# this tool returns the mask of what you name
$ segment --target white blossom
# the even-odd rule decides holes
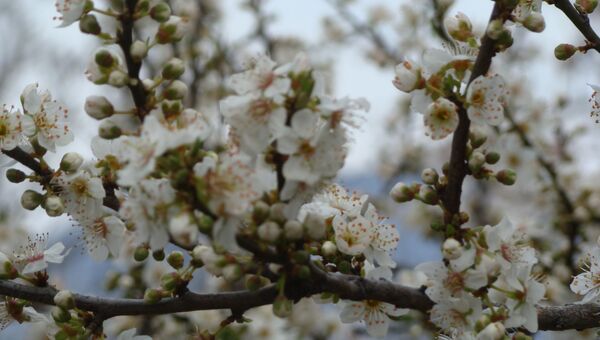
[[[56,10],[60,13],[61,17],[57,18],[63,21],[59,27],[66,27],[79,20],[82,15],[86,5],[87,0],[56,0],[55,4]]]
[[[31,117],[27,115],[23,115],[18,110],[13,112],[12,108],[3,107],[0,113],[0,149],[7,150],[12,150],[20,144],[25,141],[26,137],[35,134],[35,126]]]
[[[136,240],[140,243],[148,242],[151,249],[159,249],[164,247],[168,243],[169,235],[167,230],[169,221],[175,212],[175,208],[173,203],[175,198],[175,191],[171,186],[167,179],[148,179],[140,181],[137,185],[132,186],[126,199],[122,204],[119,213],[127,222],[132,224],[135,228],[134,235]]]
[[[60,197],[64,203],[67,212],[76,218],[88,216],[97,216],[103,205],[103,200],[106,195],[102,181],[99,177],[92,176],[87,170],[81,169],[71,175],[63,171],[56,177],[52,178],[52,183],[58,187]]]
[[[467,113],[469,117],[474,123],[481,124],[500,125],[504,116],[504,101],[507,94],[503,78],[496,74],[492,76],[478,76],[469,86],[467,93],[467,101],[468,105]]]
[[[505,217],[497,226],[485,226],[483,231],[489,251],[497,253],[497,261],[499,261],[503,268],[507,269],[513,264],[519,263],[532,265],[538,262],[535,256],[535,251],[528,243],[522,230],[516,229],[514,225]]]
[[[91,257],[97,261],[105,261],[110,253],[114,257],[118,257],[125,235],[125,225],[123,221],[114,215],[102,215],[95,217],[86,217],[79,220],[83,234],[82,239]]]
[[[429,105],[426,112],[424,114],[424,123],[427,129],[425,134],[429,136],[434,140],[442,139],[451,134],[457,128],[459,121],[456,104],[445,98],[441,97]]]
[[[73,141],[74,137],[64,120],[68,117],[68,110],[52,99],[50,93],[46,91],[39,93],[37,84],[30,84],[24,90],[21,96],[24,112],[32,118],[36,129],[35,133],[39,144],[50,151],[55,152],[56,146],[63,146],[68,144]]]
[[[578,303],[591,303],[589,302],[600,303],[600,247],[594,247],[592,251],[587,256],[589,264],[582,268],[583,272],[576,276],[571,283],[570,287],[573,292],[579,295],[584,295],[583,299]]]
[[[20,272],[23,274],[31,274],[46,269],[49,263],[62,263],[64,259],[69,253],[70,249],[64,250],[66,249],[62,242],[59,242],[46,249],[48,238],[48,234],[38,234],[34,239],[30,239],[27,245],[21,247],[14,253],[15,263],[21,268]]]

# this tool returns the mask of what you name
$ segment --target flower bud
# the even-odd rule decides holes
[[[459,41],[466,42],[469,38],[473,37],[472,29],[472,25],[468,17],[462,12],[458,12],[455,16],[448,16],[444,22],[444,24],[449,35],[453,38]]]
[[[284,235],[287,240],[292,240],[292,241],[301,239],[303,236],[303,228],[302,224],[298,221],[294,220],[288,220],[284,225]]]
[[[258,224],[262,223],[263,222],[267,219],[269,215],[270,207],[268,204],[263,201],[259,201],[257,202],[256,202],[253,208],[252,215],[253,220]]]
[[[335,244],[333,242],[329,241],[325,241],[322,246],[321,249],[322,254],[327,257],[329,257],[334,256],[337,252],[337,248]]]
[[[127,85],[129,81],[129,79],[128,74],[123,71],[118,69],[111,72],[108,79],[108,84],[109,84],[116,87],[122,87]]]
[[[63,203],[61,199],[57,196],[47,196],[43,204],[43,206],[48,216],[52,217],[56,217],[62,215],[64,212],[65,208]]]
[[[161,23],[155,37],[156,41],[160,44],[164,44],[173,43],[179,41],[183,37],[184,33],[184,23],[180,17],[175,16],[171,16],[166,22]]]
[[[214,224],[214,221],[210,216],[203,214],[201,216],[197,217],[198,228],[200,232],[204,233],[205,234],[209,234],[212,232],[212,228]]]
[[[95,35],[101,34],[102,30],[95,16],[91,14],[87,14],[82,17],[81,18],[79,22],[80,31],[84,33]]]
[[[478,151],[474,151],[471,155],[469,159],[468,164],[470,170],[475,173],[479,172],[479,171],[484,164],[486,159],[484,154]]]
[[[167,86],[163,92],[163,97],[170,100],[177,100],[182,99],[186,96],[188,92],[188,88],[186,84],[183,82],[179,80],[174,80],[171,84]]]
[[[175,269],[179,269],[183,267],[184,262],[184,258],[182,253],[179,251],[172,251],[167,258],[167,261],[169,265]]]
[[[469,138],[471,145],[473,149],[477,149],[485,143],[487,139],[487,137],[484,132],[479,129],[472,129],[469,134]]]
[[[509,169],[505,169],[500,171],[496,174],[496,179],[501,183],[505,185],[513,185],[516,181],[516,174],[513,170]]]
[[[395,70],[395,77],[393,81],[394,86],[401,91],[408,93],[414,90],[418,87],[419,82],[421,78],[421,72],[420,68],[414,67],[409,61],[405,61],[400,64],[396,65]]]
[[[42,203],[43,199],[43,195],[33,190],[27,190],[22,194],[21,199],[21,203],[22,207],[28,210],[33,210],[35,209]]]
[[[71,319],[71,315],[69,311],[59,307],[53,307],[51,310],[51,315],[54,320],[58,323],[62,323],[67,322]]]
[[[511,31],[507,30],[504,30],[499,36],[496,40],[496,42],[495,46],[498,51],[503,51],[511,47],[514,42]]]
[[[576,53],[578,49],[574,46],[570,44],[560,44],[555,48],[554,53],[555,57],[559,60],[566,61]]]
[[[407,202],[412,200],[413,199],[415,195],[411,188],[405,184],[401,182],[397,182],[391,190],[389,195],[390,195],[393,200],[399,203]]]
[[[577,10],[581,13],[587,14],[591,14],[594,11],[598,4],[598,0],[576,0],[575,2],[575,6]]]
[[[494,40],[497,40],[502,34],[505,30],[504,25],[502,21],[498,19],[495,19],[490,22],[486,30],[486,33],[488,37]]]
[[[281,318],[285,318],[290,316],[292,312],[293,306],[293,302],[282,295],[278,295],[273,303],[273,314]]]
[[[98,134],[101,138],[108,139],[115,139],[121,136],[122,132],[119,126],[114,122],[110,120],[103,120],[99,127]]]
[[[229,264],[224,267],[223,266],[222,273],[223,277],[227,282],[232,283],[237,281],[241,278],[243,273],[242,272],[241,266],[239,264],[233,263],[235,264]]]
[[[479,334],[478,332],[478,338],[484,339],[495,340],[500,340],[504,338],[505,334],[505,329],[504,325],[500,322],[489,323]]]
[[[160,301],[162,297],[162,295],[160,291],[156,289],[147,289],[144,294],[144,301],[147,303],[151,304],[156,303]]]
[[[11,261],[8,257],[7,255],[2,252],[0,252],[0,277],[12,279],[16,277],[12,277],[18,275]]]
[[[75,301],[73,296],[71,292],[67,290],[60,290],[54,297],[54,302],[57,306],[67,310],[73,309],[75,306]]]
[[[102,66],[100,67],[110,68],[115,64],[117,59],[109,50],[105,49],[101,49],[96,52],[94,59],[97,65]]]
[[[147,55],[148,47],[146,43],[139,40],[135,40],[137,41],[133,42],[130,48],[130,53],[133,60],[139,63]]]
[[[161,103],[161,108],[165,115],[170,116],[176,115],[180,113],[183,109],[183,105],[181,101],[179,100],[163,100]]]
[[[308,213],[304,221],[304,226],[306,229],[307,235],[313,240],[320,240],[326,237],[326,227],[325,222],[322,217],[316,214],[312,213]]]
[[[438,181],[439,176],[436,170],[432,168],[427,168],[422,171],[421,176],[422,181],[426,184],[431,185],[436,185]]]
[[[500,159],[501,157],[499,153],[495,152],[488,152],[485,156],[485,162],[489,164],[493,164],[497,163]]]
[[[145,260],[149,255],[149,251],[148,247],[144,245],[139,245],[141,246],[136,247],[134,251],[134,255],[133,256],[135,260],[136,261],[140,262]]]
[[[77,171],[82,164],[84,160],[82,156],[78,153],[74,152],[70,152],[65,154],[61,160],[60,165],[60,170],[65,171],[63,172],[71,173]]]
[[[172,291],[180,284],[181,280],[178,273],[176,272],[165,273],[161,278],[161,287],[166,290],[168,291]]]
[[[171,15],[171,10],[168,4],[164,3],[165,2],[161,2],[151,8],[150,13],[151,18],[157,21],[162,23],[168,21]]]
[[[542,14],[534,11],[535,12],[531,12],[531,14],[526,17],[522,23],[524,27],[533,32],[538,32],[536,33],[542,32],[545,28],[545,22],[544,18]]]
[[[164,79],[171,80],[179,78],[183,74],[185,70],[185,64],[181,59],[177,58],[171,58],[164,66],[162,72],[162,76]]]
[[[159,249],[154,251],[153,251],[152,255],[154,259],[154,260],[159,261],[159,262],[164,260],[165,256],[165,254],[164,249]]]
[[[114,108],[112,104],[106,97],[102,96],[88,96],[84,105],[84,109],[89,116],[96,119],[100,120],[112,116],[114,113]]]
[[[26,178],[26,174],[22,171],[17,169],[11,168],[6,171],[6,176],[9,181],[13,183],[19,183],[23,182]]]
[[[279,223],[284,223],[287,219],[285,214],[286,206],[284,203],[276,203],[272,205],[271,205],[269,213],[269,219]]]
[[[426,185],[424,185],[420,187],[419,194],[420,199],[425,203],[431,205],[435,205],[438,203],[439,199],[438,195],[435,189],[430,186]]]
[[[442,246],[442,253],[445,259],[450,260],[454,260],[460,257],[461,253],[462,255],[463,248],[459,241],[453,238],[449,238],[444,241],[444,242]]]
[[[265,241],[271,242],[275,242],[279,237],[281,233],[281,229],[277,223],[271,221],[267,221],[259,226],[257,231],[258,233],[259,238]]]
[[[248,275],[246,278],[245,283],[245,287],[250,291],[255,291],[259,289],[264,286],[265,280],[258,275]]]

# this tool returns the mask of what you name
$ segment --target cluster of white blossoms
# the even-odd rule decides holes
[[[587,253],[584,258],[585,263],[582,267],[582,273],[573,278],[573,280],[570,285],[571,290],[578,295],[583,295],[582,300],[578,303],[600,303],[600,238],[598,244]]]
[[[426,293],[429,298],[436,303],[431,311],[431,321],[448,336],[458,339],[469,336],[484,339],[503,339],[506,329],[522,327],[533,333],[538,330],[536,306],[545,295],[545,286],[536,279],[532,272],[533,267],[537,262],[534,249],[530,246],[523,232],[515,227],[506,217],[497,226],[469,229],[462,243],[452,237],[443,242],[442,251],[446,262],[430,262],[421,264],[415,269],[425,273],[428,279]],[[495,335],[490,336],[492,329]]]

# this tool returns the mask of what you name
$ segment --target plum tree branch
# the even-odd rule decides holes
[[[460,207],[463,181],[467,174],[466,148],[469,134],[470,122],[466,111],[462,105],[458,109],[459,123],[453,135],[448,174],[448,182],[442,198],[446,210],[445,223],[452,223],[454,215],[460,213]],[[481,45],[469,80],[469,84],[478,77],[486,74],[490,67],[492,59],[496,55],[495,41],[486,35],[484,35],[481,41]],[[498,19],[504,22],[507,20],[513,8],[506,7],[498,0],[494,6],[489,21]]]
[[[140,299],[108,298],[77,294],[73,294],[76,306],[81,309],[99,314],[105,319],[120,315],[154,315],[202,310],[229,309],[237,311],[244,311],[255,307],[272,304],[278,294],[277,287],[273,284],[254,291],[237,291],[206,294],[187,292],[177,297],[164,299],[157,303],[149,304]],[[286,289],[286,295],[295,300],[324,292],[337,293],[342,299],[355,300],[377,300],[393,304],[400,308],[407,308],[424,312],[430,311],[434,304],[425,294],[422,289],[411,288],[382,280],[376,281],[348,275],[327,273],[312,266],[314,279],[301,285],[293,285]],[[600,304],[574,304],[561,306],[538,306],[538,321],[540,330],[558,330],[594,328],[599,326]],[[53,298],[58,291],[52,287],[34,287],[3,279],[0,283],[0,294],[54,306]]]
[[[600,53],[600,38],[593,29],[590,24],[587,15],[581,13],[573,6],[569,0],[554,0],[554,5],[564,13],[568,18],[576,27],[583,35],[587,40],[593,44],[593,48]]]

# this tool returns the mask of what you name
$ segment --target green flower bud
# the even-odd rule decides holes
[[[499,161],[501,157],[499,153],[495,152],[488,152],[485,156],[485,162],[489,164],[495,164]]]
[[[439,199],[437,192],[435,189],[429,186],[424,185],[420,188],[419,192],[419,196],[424,203],[431,205],[435,205],[438,203]]]
[[[129,81],[129,78],[127,74],[121,70],[118,70],[118,69],[111,72],[108,79],[108,84],[109,84],[116,87],[122,87],[128,85]]]
[[[162,23],[168,21],[171,15],[171,10],[168,4],[161,2],[151,8],[150,13],[151,18],[157,21]]]
[[[106,97],[100,96],[88,96],[84,105],[84,109],[89,116],[96,119],[100,120],[112,116],[114,113],[114,108],[112,104]]]
[[[21,199],[21,204],[25,209],[29,210],[33,210],[35,209],[42,203],[43,199],[43,195],[33,190],[27,190],[22,194]]]
[[[137,247],[136,247],[133,254],[135,261],[141,262],[145,260],[149,255],[149,248],[148,250],[147,246],[141,245]]]
[[[161,23],[157,32],[155,36],[156,41],[160,44],[166,44],[173,43],[179,41],[183,37],[184,31],[184,23],[180,17],[175,16],[171,16],[166,22]]]
[[[205,234],[211,234],[213,225],[214,225],[214,221],[210,216],[203,214],[201,216],[197,218],[199,231]]]
[[[227,264],[227,265],[223,267],[222,272],[223,277],[227,282],[232,283],[237,281],[241,278],[243,273],[240,265],[236,263],[232,263],[234,264]]]
[[[169,265],[175,269],[179,269],[183,267],[184,262],[184,258],[183,254],[179,251],[172,251],[167,258],[167,261]]]
[[[260,276],[256,275],[248,275],[246,278],[245,283],[245,287],[250,291],[255,291],[259,289],[263,286],[263,281]]]
[[[116,59],[109,50],[104,49],[100,49],[95,55],[95,60],[96,64],[102,67],[109,68],[111,68],[116,63]]]
[[[587,14],[591,14],[594,11],[598,4],[598,0],[576,0],[575,2],[575,6],[577,10],[581,13]]]
[[[83,158],[79,153],[74,152],[70,152],[65,154],[61,160],[60,165],[60,170],[65,171],[63,172],[71,173],[77,171],[82,164],[84,159]]]
[[[422,171],[421,176],[422,181],[426,184],[431,185],[436,185],[438,181],[439,177],[439,176],[436,170],[432,168],[427,168]]]
[[[62,215],[64,212],[65,208],[63,203],[61,199],[57,196],[47,196],[43,203],[43,206],[48,216],[52,217],[56,217]]]
[[[285,318],[290,316],[292,312],[293,306],[293,302],[282,295],[278,295],[273,304],[273,314],[281,318]]]
[[[171,80],[179,78],[183,74],[185,70],[185,64],[181,59],[177,58],[171,58],[164,66],[162,72],[162,76],[164,79]]]
[[[114,122],[110,120],[103,120],[99,127],[98,134],[101,138],[108,139],[115,139],[121,136],[122,132],[119,126]]]
[[[513,185],[516,181],[516,174],[513,170],[509,169],[499,171],[496,175],[496,179],[501,183],[505,185]]]
[[[506,30],[502,21],[498,19],[496,19],[491,21],[488,25],[486,32],[487,36],[493,40],[497,40],[503,33]]]
[[[472,129],[469,134],[469,138],[471,145],[473,149],[477,149],[485,143],[487,139],[487,137],[483,131],[479,129]]]
[[[257,231],[259,238],[265,241],[270,242],[274,242],[278,239],[281,234],[282,230],[277,223],[271,221],[267,221],[259,226]]]
[[[280,223],[284,223],[287,219],[285,213],[286,205],[283,203],[276,203],[270,206],[269,218],[274,221]]]
[[[51,311],[51,315],[54,320],[58,323],[62,323],[67,322],[71,319],[71,315],[69,311],[59,307],[53,307]]]
[[[524,27],[525,27],[531,31],[537,33],[542,32],[545,28],[545,22],[544,18],[542,14],[538,12],[532,12],[531,14],[526,17],[522,23]]]
[[[486,159],[484,154],[478,151],[474,151],[471,155],[468,162],[469,169],[474,173],[477,173],[485,163],[485,159]]]
[[[554,53],[555,57],[559,60],[566,61],[576,53],[578,49],[574,46],[570,44],[560,44],[555,48]]]
[[[75,301],[73,295],[70,291],[66,290],[60,290],[54,297],[54,302],[57,306],[62,308],[66,310],[69,310],[75,308]]]
[[[161,277],[161,287],[166,290],[168,291],[172,291],[181,283],[181,279],[178,273],[174,272],[169,273],[165,274]]]
[[[130,52],[132,59],[138,63],[142,61],[142,59],[146,57],[148,49],[147,43],[137,40],[132,43],[132,44],[130,48]]]
[[[183,82],[179,80],[174,80],[171,84],[167,86],[163,92],[163,97],[170,100],[178,100],[182,99],[186,96],[188,92],[188,88],[186,84]]]
[[[392,199],[397,202],[400,203],[411,201],[413,199],[414,199],[415,194],[411,189],[411,188],[404,183],[400,182],[397,182],[391,190],[389,194]]]
[[[161,262],[159,261],[163,261],[165,257],[165,254],[163,249],[161,249],[153,251],[152,255],[155,260]]]
[[[179,114],[183,109],[183,105],[181,101],[179,100],[163,100],[161,103],[161,107],[166,116],[173,116]]]
[[[13,183],[19,183],[23,182],[26,178],[26,174],[22,171],[17,169],[11,168],[6,171],[6,176],[9,181]]]
[[[147,303],[151,304],[159,302],[162,298],[162,295],[160,291],[156,289],[147,289],[144,294],[144,301]]]
[[[270,210],[270,206],[266,203],[263,201],[259,201],[255,203],[252,214],[253,219],[255,223],[260,224],[262,223],[268,218]]]
[[[82,16],[79,22],[80,31],[84,33],[95,35],[101,34],[102,30],[95,16],[91,14],[87,14],[87,15]]]

